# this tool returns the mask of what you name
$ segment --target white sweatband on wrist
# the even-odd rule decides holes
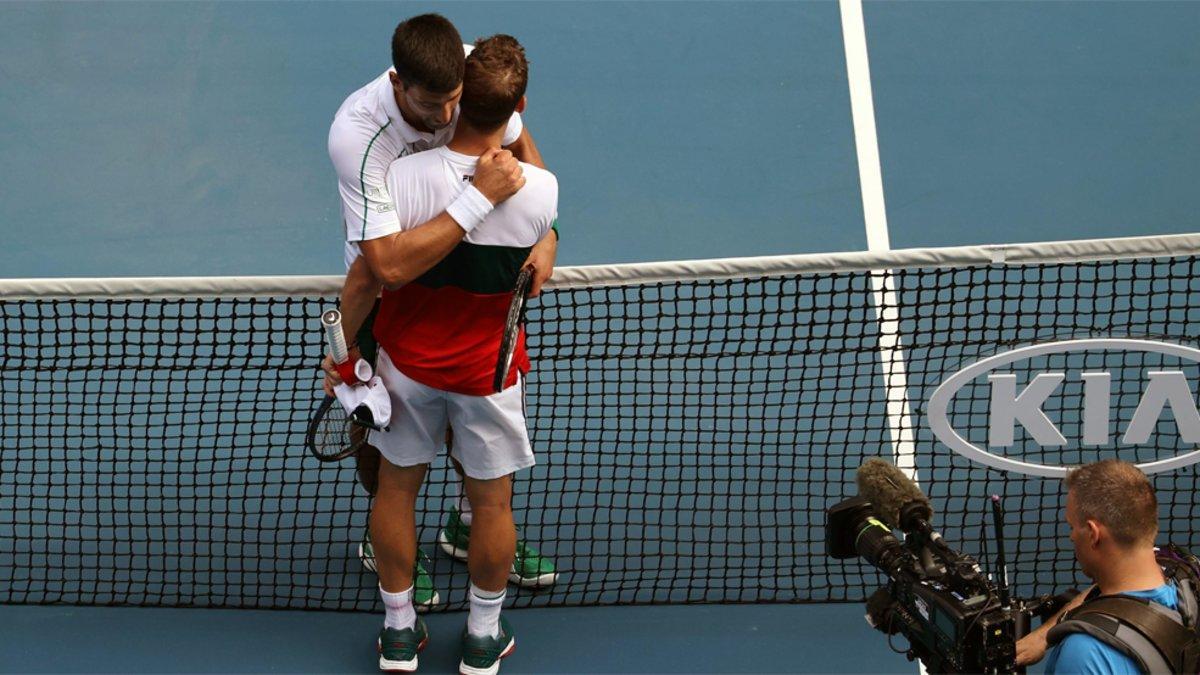
[[[481,223],[495,207],[475,186],[470,185],[464,191],[445,211],[468,233]]]

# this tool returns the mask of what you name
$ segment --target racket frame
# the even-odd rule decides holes
[[[497,393],[502,392],[514,359],[524,314],[527,296],[531,286],[533,271],[533,267],[525,267],[519,272],[506,318],[505,328],[501,339],[496,368],[493,380],[493,391]]]

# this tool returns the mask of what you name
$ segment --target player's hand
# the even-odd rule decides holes
[[[494,205],[499,204],[518,192],[526,184],[521,166],[510,151],[496,148],[488,151],[479,157],[472,184]]]
[[[530,253],[523,266],[535,268],[529,293],[529,297],[536,297],[540,294],[543,283],[552,275],[557,249],[557,236],[552,231],[532,248]]]
[[[334,396],[334,387],[344,382],[336,370],[333,358],[326,354],[321,363],[321,368],[324,373],[323,386],[323,390],[327,396]]]
[[[1045,655],[1048,648],[1046,637],[1046,631],[1036,630],[1016,641],[1016,666],[1027,666],[1039,662]]]

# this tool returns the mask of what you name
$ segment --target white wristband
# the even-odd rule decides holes
[[[475,186],[470,185],[464,191],[445,211],[468,233],[481,223],[495,207]]]

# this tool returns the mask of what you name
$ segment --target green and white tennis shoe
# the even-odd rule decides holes
[[[377,647],[379,654],[379,668],[386,672],[416,672],[418,664],[418,655],[428,643],[428,632],[423,621],[418,617],[413,628],[402,629],[386,628],[382,629],[377,640]]]
[[[544,588],[553,585],[557,579],[555,567],[552,561],[518,538],[516,545],[516,553],[509,577],[510,582],[525,588]],[[462,522],[461,516],[457,508],[452,506],[449,511],[446,525],[440,530],[437,538],[439,546],[447,555],[465,563],[468,559],[468,550],[470,535],[470,527]]]
[[[511,654],[515,649],[515,635],[503,614],[500,618],[500,635],[496,637],[483,637],[471,635],[464,629],[461,641],[461,651],[462,655],[459,669],[461,675],[494,675],[500,671],[500,660]]]

